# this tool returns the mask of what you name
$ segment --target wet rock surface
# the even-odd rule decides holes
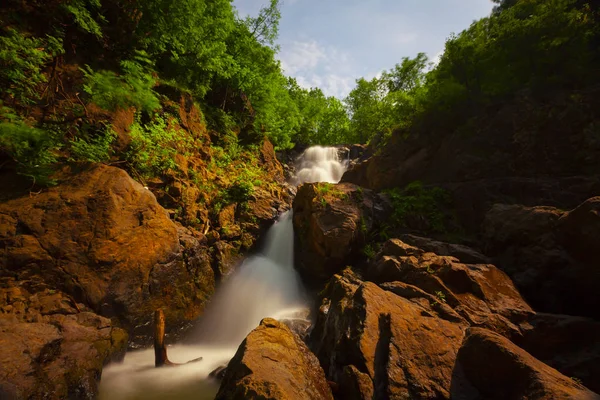
[[[248,335],[229,364],[226,371],[218,393],[216,399],[240,400],[246,399],[300,400],[305,399],[333,399],[328,383],[316,357],[311,353],[303,342],[284,324],[269,318],[265,318],[258,327]]]

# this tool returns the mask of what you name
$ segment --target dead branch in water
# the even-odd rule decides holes
[[[173,366],[184,365],[182,364],[174,363],[169,360],[167,354],[167,350],[165,344],[165,318],[164,313],[162,309],[156,309],[154,316],[154,339],[155,361],[155,367],[169,366]],[[202,357],[188,361],[186,364],[194,362],[201,361]]]

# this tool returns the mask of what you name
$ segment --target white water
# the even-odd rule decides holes
[[[104,369],[100,386],[100,400],[175,399],[181,400],[186,399],[206,400],[214,398],[219,384],[208,378],[209,373],[230,360],[247,334],[258,325],[261,319],[268,317],[279,319],[295,318],[307,308],[300,281],[293,265],[293,236],[292,213],[288,212],[283,214],[268,232],[263,251],[246,259],[236,271],[220,286],[190,337],[188,345],[178,344],[168,348],[169,359],[179,364],[200,357],[204,360],[172,368],[154,368],[154,349],[128,352],[123,362],[111,364]],[[311,147],[298,160],[298,173],[294,183],[299,184],[306,182],[323,182],[338,183],[345,170],[345,165],[339,160],[337,148]]]
[[[295,184],[299,185],[303,183],[325,182],[332,183],[338,183],[341,179],[347,167],[347,163],[339,159],[338,149],[333,147],[327,147],[315,146],[307,149],[299,158],[297,162]]]

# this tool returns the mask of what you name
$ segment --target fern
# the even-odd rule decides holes
[[[99,0],[71,0],[70,4],[63,5],[66,11],[72,15],[76,23],[82,30],[95,36],[99,39],[103,36],[99,22],[103,23],[107,21],[99,12],[96,17],[98,21],[93,17],[88,9],[89,8],[99,9],[101,5]]]
[[[63,52],[61,40],[48,35],[45,39],[26,36],[10,28],[0,38],[0,85],[5,93],[14,99],[25,104],[33,104],[39,97],[35,90],[39,84],[47,81],[42,71],[45,65],[55,56]]]

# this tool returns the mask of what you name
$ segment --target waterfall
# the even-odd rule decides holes
[[[293,240],[292,211],[283,214],[268,232],[265,243],[265,248],[258,254],[247,258],[238,269],[220,288],[213,298],[210,305],[202,318],[199,328],[193,334],[194,340],[207,345],[218,344],[238,346],[247,334],[258,325],[264,317],[277,317],[281,318],[289,316],[304,305],[299,278],[293,267]]]
[[[323,182],[334,183],[338,183],[341,179],[347,167],[347,161],[340,160],[338,148],[332,147],[327,147],[315,146],[309,148],[301,155],[296,163],[297,165],[296,170],[298,171],[294,180],[294,184],[298,185],[304,183]]]
[[[279,319],[292,318],[307,307],[300,281],[294,267],[292,211],[284,212],[266,234],[264,247],[255,255],[248,257],[218,289],[190,337],[189,343],[171,346],[168,350],[170,360],[177,363],[203,357],[203,361],[172,368],[154,368],[154,353],[152,349],[129,352],[122,363],[108,365],[104,370],[100,386],[100,400],[119,400],[176,398],[181,399],[213,399],[219,384],[207,378],[210,372],[229,361],[247,334],[258,325],[262,318],[271,317]],[[291,184],[298,185],[308,182],[339,183],[347,164],[341,161],[336,148],[315,146],[307,149],[296,161],[297,173]]]

